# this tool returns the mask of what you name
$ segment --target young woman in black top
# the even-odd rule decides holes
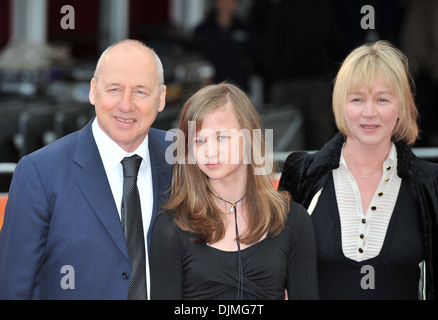
[[[271,151],[267,150],[257,113],[246,94],[234,85],[222,83],[205,87],[193,95],[185,104],[181,113],[175,151],[176,163],[174,167],[171,197],[166,207],[168,211],[159,215],[152,234],[150,258],[151,274],[151,299],[286,299],[318,299],[316,264],[316,249],[313,229],[309,215],[303,207],[290,200],[288,193],[275,191],[269,178],[273,167]]]

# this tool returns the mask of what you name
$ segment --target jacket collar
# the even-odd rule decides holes
[[[129,262],[129,253],[128,253],[125,239],[117,210],[100,155],[92,133],[92,119],[84,128],[80,130],[77,136],[76,149],[73,160],[78,166],[74,168],[75,172],[74,176],[84,196],[88,201],[91,207],[119,248],[123,253]]]
[[[332,170],[338,168],[343,144],[344,144],[345,140],[342,134],[339,131],[334,137],[315,154],[314,160],[309,169],[310,174],[314,173],[321,168],[325,168],[328,170]],[[397,150],[397,172],[400,178],[406,178],[423,179],[427,178],[424,172],[418,164],[418,159],[410,147],[406,145],[403,141],[394,142]]]
[[[398,163],[397,170],[398,175],[402,178],[409,178],[422,181],[427,178],[427,174],[422,169],[421,163],[410,147],[406,145],[403,141],[399,141],[395,143],[397,150],[397,159]]]
[[[339,167],[340,156],[343,144],[345,140],[341,133],[338,132],[333,138],[316,153],[314,159],[313,163],[309,166],[309,174],[317,173],[321,168],[326,168],[327,170],[331,170],[335,169]]]
[[[171,141],[165,143],[165,135],[157,129],[151,128],[148,134],[149,138],[149,152],[151,167],[153,186],[153,212],[149,229],[147,235],[148,246],[150,245],[151,237],[151,232],[160,211],[163,203],[168,199],[170,186],[172,166],[166,162],[165,156],[167,148]]]

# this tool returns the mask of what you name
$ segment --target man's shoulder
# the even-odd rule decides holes
[[[58,165],[63,161],[68,158],[73,158],[78,145],[78,141],[81,140],[87,144],[82,148],[89,149],[89,146],[94,140],[92,135],[90,126],[85,126],[85,127],[60,138],[57,140],[31,153],[27,157],[34,162],[44,162],[48,161],[51,163],[55,163]]]
[[[165,130],[151,127],[149,133],[150,135],[161,138],[166,138],[166,136],[171,137],[173,136],[173,132],[172,134],[171,130]]]
[[[155,128],[151,128],[148,134],[150,138],[154,144],[158,144],[164,147],[166,147],[170,145],[173,141],[174,134],[173,134],[171,130],[168,131],[160,129]]]

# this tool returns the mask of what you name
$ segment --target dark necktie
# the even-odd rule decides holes
[[[122,225],[126,240],[131,263],[131,274],[128,295],[128,300],[137,300],[146,299],[146,276],[145,245],[143,228],[140,201],[137,185],[137,177],[142,158],[137,155],[130,157],[125,157],[122,161],[124,179],[123,184],[123,191],[121,211],[121,217]]]

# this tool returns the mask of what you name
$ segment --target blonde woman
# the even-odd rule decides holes
[[[412,93],[407,59],[402,53],[388,42],[380,41],[373,44],[362,45],[350,53],[343,63],[336,78],[333,94],[333,109],[337,126],[340,132],[317,153],[293,153],[288,157],[284,166],[279,188],[290,192],[294,200],[302,204],[311,215],[317,240],[318,256],[318,274],[321,299],[433,299],[437,281],[436,248],[431,241],[436,240],[438,203],[438,168],[436,164],[419,160],[410,149],[418,137],[417,112]]]
[[[158,216],[151,240],[151,298],[157,299],[284,299],[286,292],[289,299],[318,299],[315,241],[311,219],[303,207],[291,201],[287,192],[278,192],[272,187],[269,177],[272,166],[269,160],[257,113],[245,93],[234,85],[223,83],[202,88],[186,102],[181,112],[179,124],[179,134],[176,143],[176,163],[174,167],[170,201],[166,207],[169,211]]]

